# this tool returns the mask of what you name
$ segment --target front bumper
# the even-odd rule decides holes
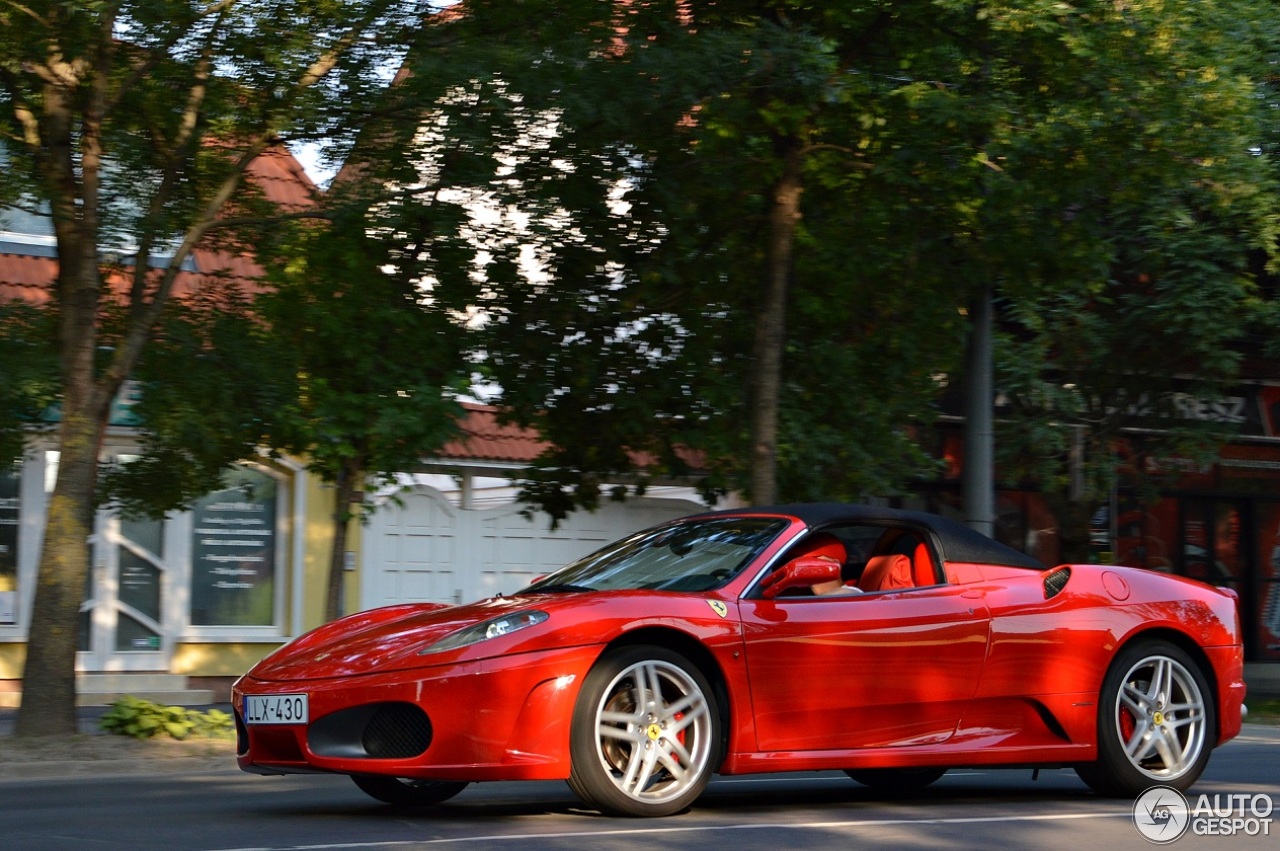
[[[602,649],[598,645],[550,650],[407,671],[308,681],[265,681],[248,674],[237,683],[232,696],[238,734],[237,761],[244,771],[265,774],[328,772],[445,780],[565,779],[569,774],[569,731],[575,702],[582,680]],[[310,719],[306,725],[247,725],[244,721],[244,695],[307,693]],[[381,744],[389,735],[398,743],[389,747]]]

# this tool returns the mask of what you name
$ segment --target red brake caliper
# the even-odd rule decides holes
[[[1122,741],[1127,743],[1132,737],[1136,729],[1136,722],[1131,712],[1124,708],[1119,709],[1119,724]]]

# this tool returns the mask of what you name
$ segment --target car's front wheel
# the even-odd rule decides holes
[[[1140,641],[1121,650],[1105,676],[1098,706],[1098,761],[1075,767],[1082,779],[1099,794],[1120,797],[1134,796],[1157,783],[1185,791],[1203,772],[1215,742],[1215,714],[1211,691],[1199,665],[1182,649],[1166,641]]]
[[[356,786],[372,797],[382,802],[399,806],[428,806],[437,804],[456,796],[470,784],[465,782],[426,780],[375,775],[351,775],[352,779]]]
[[[715,769],[719,751],[720,719],[712,688],[697,667],[677,653],[658,647],[628,647],[606,654],[586,676],[574,712],[571,733],[571,789],[587,803],[609,813],[636,816],[670,815],[687,807],[702,793]]]

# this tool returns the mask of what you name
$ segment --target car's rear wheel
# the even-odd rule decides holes
[[[1164,641],[1142,641],[1124,648],[1113,662],[1105,677],[1098,705],[1098,760],[1075,768],[1085,782],[1099,794],[1121,797],[1133,796],[1158,783],[1184,791],[1200,776],[1208,761],[1215,739],[1215,714],[1211,691],[1200,667],[1183,649]]]
[[[585,678],[574,712],[571,733],[571,774],[568,782],[575,793],[587,803],[609,813],[636,816],[663,816],[685,809],[702,793],[715,769],[719,751],[720,719],[712,688],[697,667],[677,653],[658,647],[631,647],[612,652],[603,657]]]
[[[881,792],[904,794],[920,790],[939,780],[946,772],[947,768],[920,767],[916,768],[850,769],[844,771],[848,776],[859,783]]]
[[[382,802],[399,806],[428,806],[440,803],[455,796],[470,784],[463,782],[427,780],[374,775],[351,775],[352,779],[356,786],[372,797]]]

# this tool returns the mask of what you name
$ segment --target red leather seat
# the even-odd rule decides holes
[[[858,582],[858,587],[865,592],[896,590],[914,587],[912,562],[907,556],[898,554],[874,556],[869,560]],[[934,584],[932,579],[929,584]]]
[[[912,558],[913,564],[913,575],[914,585],[918,587],[925,587],[938,584],[937,574],[927,546],[922,542],[916,545]]]

